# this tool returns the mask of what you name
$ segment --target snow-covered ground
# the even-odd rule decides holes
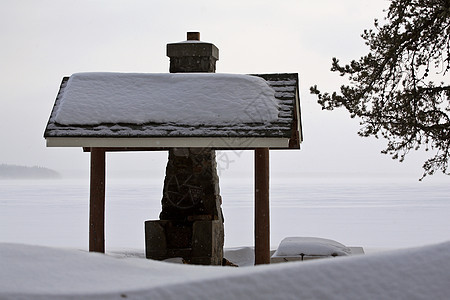
[[[143,220],[158,218],[162,185],[162,180],[109,180],[107,184],[106,229],[106,255],[87,252],[88,230],[88,180],[36,181],[0,181],[0,299],[264,299],[448,299],[450,291],[450,243],[448,239],[450,205],[449,200],[450,188],[446,182],[430,182],[418,185],[401,181],[379,180],[361,181],[333,180],[298,178],[293,181],[273,178],[271,189],[271,245],[274,250],[284,237],[309,236],[333,239],[347,246],[362,246],[367,254],[302,262],[294,262],[242,268],[193,266],[152,261],[144,258]],[[225,220],[227,258],[241,266],[252,265],[252,252],[250,248],[236,246],[251,246],[253,241],[252,181],[230,180],[225,177],[221,182]],[[408,248],[404,249],[374,253],[374,248]]]
[[[263,266],[241,268],[227,267],[195,266],[154,261],[141,258],[120,258],[77,250],[72,250],[4,243],[0,245],[0,299],[191,299],[373,299],[447,299],[450,292],[450,242],[431,246],[367,255],[322,259],[311,261],[282,263]]]

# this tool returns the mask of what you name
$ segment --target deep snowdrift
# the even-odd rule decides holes
[[[69,250],[12,244],[0,244],[0,299],[177,299],[446,299],[450,293],[450,242],[437,245],[370,255],[327,259],[305,262],[282,263],[273,265],[241,268],[192,266],[166,263],[137,258],[119,258],[76,250]]]

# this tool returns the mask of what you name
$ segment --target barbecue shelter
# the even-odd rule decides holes
[[[164,185],[161,220],[146,222],[146,253],[148,258],[164,259],[164,255],[185,255],[188,247],[191,254],[200,253],[201,259],[192,259],[193,263],[216,264],[211,259],[203,260],[217,252],[220,259],[223,246],[223,230],[217,174],[215,168],[215,150],[254,150],[255,170],[255,264],[270,263],[269,188],[269,150],[299,149],[302,139],[298,73],[244,75],[215,73],[215,64],[219,57],[218,49],[213,44],[200,41],[199,33],[188,33],[188,40],[167,45],[167,54],[170,58],[170,73],[78,73],[63,78],[44,135],[48,147],[80,147],[90,154],[90,190],[89,251],[105,252],[104,226],[105,192],[105,168],[107,152],[169,151],[169,158]],[[180,189],[180,175],[184,182],[195,179],[195,187],[192,183],[186,184],[187,188]],[[178,252],[167,248],[180,243]],[[177,237],[174,242],[169,241],[169,233]],[[205,240],[194,235],[211,236]],[[204,247],[216,249],[203,253]],[[187,200],[192,206],[183,205]],[[187,222],[191,228],[186,230]]]

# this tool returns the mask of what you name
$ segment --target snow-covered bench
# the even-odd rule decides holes
[[[271,258],[271,263],[276,263],[290,261],[304,260],[321,258],[352,255],[357,254],[364,254],[362,247],[348,247],[340,243],[333,240],[313,237],[287,237],[281,241],[279,246]]]

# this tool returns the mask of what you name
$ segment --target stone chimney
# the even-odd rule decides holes
[[[187,41],[176,43],[167,44],[167,55],[170,59],[170,67],[169,69],[170,73],[200,72],[207,72],[211,73],[216,71],[216,62],[219,58],[219,49],[213,44],[200,41],[200,32],[187,32]]]
[[[153,259],[165,259],[173,257],[182,257],[187,263],[210,265],[222,265],[223,255],[224,233],[220,191],[217,170],[215,151],[209,148],[170,148],[164,183],[160,221],[146,221],[146,257]],[[187,32],[187,41],[167,45],[167,54],[170,58],[170,73],[215,73],[215,64],[218,59],[218,48],[212,44],[200,42],[200,32]]]

